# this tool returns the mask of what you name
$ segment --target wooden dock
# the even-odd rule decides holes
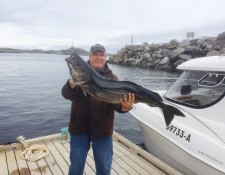
[[[46,157],[35,162],[30,161],[26,161],[20,158],[20,156],[24,148],[21,143],[15,143],[8,145],[0,145],[0,175],[67,175],[70,163],[69,156],[70,148],[69,143],[63,144],[59,143],[56,139],[58,134],[27,140],[25,141],[30,144],[39,143],[43,143],[49,148],[50,154]],[[114,131],[113,140],[113,150],[114,150],[112,167],[111,174],[114,175],[177,175],[182,174],[139,147],[120,135]],[[92,150],[90,149],[87,157],[84,175],[95,175],[95,167]]]

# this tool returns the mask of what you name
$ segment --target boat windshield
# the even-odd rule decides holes
[[[195,108],[203,108],[212,105],[222,99],[225,94],[225,72],[215,73],[216,72],[185,71],[179,78],[172,87],[168,90],[164,96],[167,100],[187,106]]]

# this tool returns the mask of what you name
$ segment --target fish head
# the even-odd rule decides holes
[[[66,58],[65,57],[65,62],[66,61],[69,68],[70,75],[72,76],[73,80],[76,84],[82,84],[88,82],[90,79],[90,74],[89,70],[87,66],[87,64],[80,56],[76,54],[72,54],[70,57]]]

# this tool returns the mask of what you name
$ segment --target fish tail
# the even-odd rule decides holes
[[[178,109],[172,106],[168,105],[165,105],[167,106],[162,109],[162,110],[165,120],[167,126],[169,126],[173,119],[176,114],[176,116],[185,117],[185,115]]]

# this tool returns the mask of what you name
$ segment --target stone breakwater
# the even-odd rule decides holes
[[[127,45],[115,54],[110,57],[108,61],[110,63],[133,66],[138,66],[147,68],[151,68],[163,70],[174,71],[178,65],[188,60],[193,59],[198,57],[213,56],[225,54],[225,31],[216,37],[204,37],[196,39],[188,40],[184,40],[180,42],[175,39],[172,40],[168,43],[158,44],[154,44],[132,45]]]

